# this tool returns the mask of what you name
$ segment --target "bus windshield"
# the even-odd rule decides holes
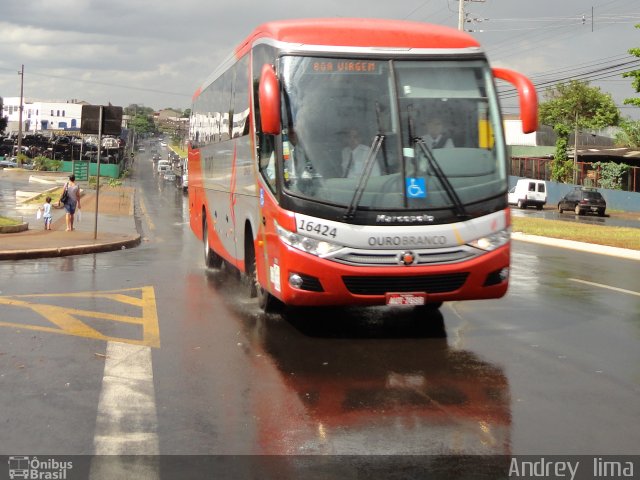
[[[329,58],[286,56],[279,59],[283,90],[282,162],[279,169],[284,187],[289,194],[351,209],[389,210],[410,210],[451,209],[459,215],[465,214],[465,206],[504,195],[506,172],[504,145],[496,96],[489,67],[484,60],[390,60],[351,58]],[[484,214],[481,208],[473,208],[474,215]]]

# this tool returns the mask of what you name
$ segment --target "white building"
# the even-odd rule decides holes
[[[50,130],[79,130],[81,125],[82,105],[87,104],[86,102],[75,101],[61,102],[37,101],[29,99],[23,99],[23,113],[22,117],[23,125],[23,133],[30,132],[40,132]],[[8,125],[5,133],[18,132],[19,128],[19,115],[20,97],[5,97],[1,115],[8,118]]]

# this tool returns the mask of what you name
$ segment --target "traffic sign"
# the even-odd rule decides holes
[[[104,135],[121,135],[123,107],[90,105],[83,105],[81,116],[81,133],[94,134],[102,133]],[[100,129],[100,119],[102,116],[102,124]]]
[[[89,162],[73,161],[73,173],[77,181],[88,181],[89,177]]]

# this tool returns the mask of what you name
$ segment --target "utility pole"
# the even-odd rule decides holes
[[[578,169],[578,137],[579,133],[578,128],[578,112],[576,112],[575,121],[574,145],[574,158],[573,179],[573,183],[577,185],[579,180]]]
[[[485,0],[459,0],[458,22],[458,30],[460,31],[464,31],[465,16],[464,7],[464,1],[480,2],[484,4]]]
[[[21,78],[20,95],[19,118],[19,126],[17,144],[17,153],[16,157],[22,153],[21,149],[22,145],[22,130],[23,108],[24,110],[23,103],[23,88],[24,70],[24,66],[22,63],[21,67],[21,71],[18,72]]]
[[[100,164],[101,160],[102,138],[102,127],[104,110],[104,106],[99,106],[98,138],[97,167],[96,185],[95,208],[94,231],[94,239],[97,239],[98,219],[98,205],[99,199],[100,177]]]
[[[458,24],[458,30],[463,32],[464,28],[464,4],[465,0],[459,0]]]

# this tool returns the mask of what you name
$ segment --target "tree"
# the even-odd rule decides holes
[[[123,113],[128,116],[133,117],[138,115],[142,115],[153,116],[154,112],[152,108],[141,105],[131,104],[123,109]]]
[[[143,114],[136,114],[129,122],[129,126],[133,128],[138,134],[150,133],[155,131],[155,125],[152,118],[150,116]]]
[[[610,94],[605,94],[597,87],[590,87],[588,82],[572,80],[568,83],[560,83],[545,92],[545,96],[548,100],[540,104],[539,112],[541,123],[552,126],[558,137],[556,144],[556,152],[552,167],[552,180],[567,182],[574,178],[576,158],[569,160],[567,154],[568,141],[570,132],[574,131],[577,137],[578,130],[583,128],[594,129],[617,125],[620,119],[620,114]]]
[[[0,115],[0,134],[4,133],[8,123],[8,117],[1,117]]]
[[[615,138],[616,142],[616,145],[632,148],[640,148],[640,121],[634,121],[626,119],[620,122],[620,132],[617,133]]]
[[[621,75],[625,78],[632,78],[632,85],[636,92],[640,92],[640,70],[633,70],[635,71],[626,72]],[[630,104],[640,106],[640,98],[636,97],[634,98],[628,98],[624,100],[624,104]],[[640,57],[640,48],[632,48],[628,50],[628,53],[637,57]],[[640,28],[640,24],[636,25],[635,24],[635,28]]]

